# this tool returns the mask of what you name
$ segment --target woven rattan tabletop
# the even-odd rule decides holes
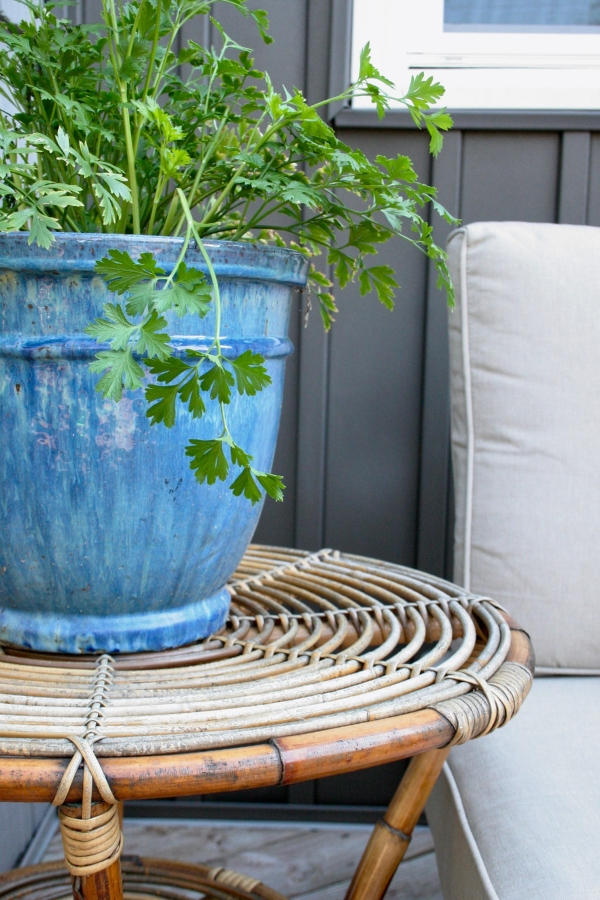
[[[53,800],[62,779],[70,801],[82,797],[81,755],[97,757],[116,799],[163,797],[288,783],[365,767],[473,738],[502,724],[517,712],[530,687],[533,667],[529,639],[497,604],[435,577],[403,567],[329,550],[312,553],[253,545],[249,548],[230,584],[232,602],[229,620],[220,632],[197,644],[161,653],[112,657],[61,657],[30,653],[5,646],[0,655],[0,796],[6,800]],[[63,777],[77,747],[76,764],[66,787]]]

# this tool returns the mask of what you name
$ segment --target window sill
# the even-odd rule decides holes
[[[460,110],[454,111],[450,109],[455,129],[461,130],[528,131],[600,131],[600,111],[562,110],[551,111],[545,110]],[[335,114],[333,121],[337,128],[417,130],[409,113],[395,110],[388,112],[383,120],[379,120],[375,111],[360,109],[343,109]]]

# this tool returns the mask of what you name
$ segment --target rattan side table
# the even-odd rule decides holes
[[[328,550],[312,553],[251,545],[231,583],[231,616],[222,631],[197,644],[161,653],[112,657],[56,657],[4,648],[0,660],[0,799],[8,801],[53,801],[59,810],[66,859],[78,900],[122,900],[120,801],[190,795],[292,783],[413,757],[383,820],[375,828],[350,887],[346,900],[380,900],[394,873],[450,747],[500,727],[517,712],[532,683],[533,659],[529,638],[491,598],[478,597],[440,579],[399,566]]]

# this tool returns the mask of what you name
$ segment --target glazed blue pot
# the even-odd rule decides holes
[[[25,232],[0,235],[0,641],[38,650],[74,653],[152,651],[185,644],[218,630],[226,619],[230,599],[225,586],[251,539],[263,506],[233,495],[228,486],[236,474],[212,486],[197,484],[183,451],[189,438],[211,438],[221,434],[219,408],[209,400],[205,416],[199,421],[179,407],[175,427],[150,426],[142,392],[126,392],[119,403],[104,399],[95,389],[99,377],[89,372],[89,362],[101,347],[83,331],[113,297],[93,267],[112,248],[127,250],[133,258],[149,250],[166,271],[170,271],[181,247],[181,239],[140,236],[59,234],[49,251],[28,244]],[[286,356],[293,350],[286,332],[294,290],[306,283],[307,261],[298,253],[229,242],[205,242],[221,286],[223,351],[233,358],[248,349],[263,354],[273,384],[254,397],[234,395],[229,411],[229,427],[236,442],[254,456],[256,469],[271,469],[281,409]],[[176,350],[208,349],[214,330],[213,313],[204,319],[171,317],[168,327]],[[199,252],[190,248],[186,263],[207,271]]]

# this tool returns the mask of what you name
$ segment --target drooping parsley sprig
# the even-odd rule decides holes
[[[221,299],[218,281],[211,259],[200,237],[185,198],[180,199],[186,216],[186,232],[179,255],[169,275],[159,267],[151,253],[145,252],[136,261],[125,251],[113,250],[95,265],[96,272],[104,277],[111,290],[126,298],[119,303],[105,303],[102,318],[97,318],[85,331],[98,341],[110,343],[110,349],[99,351],[90,369],[102,375],[96,387],[105,397],[120,401],[124,387],[133,390],[144,387],[144,366],[157,380],[144,388],[151,425],[161,423],[170,429],[175,423],[179,404],[186,408],[193,419],[201,419],[206,411],[206,398],[219,403],[221,432],[212,439],[191,439],[185,451],[198,482],[211,484],[228,479],[231,466],[241,470],[229,486],[235,496],[243,495],[255,505],[262,497],[261,488],[275,500],[282,500],[284,487],[282,477],[254,468],[252,456],[235,442],[227,423],[227,410],[234,392],[252,397],[269,386],[271,381],[262,356],[249,350],[232,359],[224,356],[221,345]],[[204,351],[186,349],[184,358],[173,352],[164,313],[171,309],[180,317],[192,313],[203,319],[213,304],[216,330],[211,345]],[[211,281],[210,286],[202,270],[186,267],[185,258],[192,237],[204,258]]]

